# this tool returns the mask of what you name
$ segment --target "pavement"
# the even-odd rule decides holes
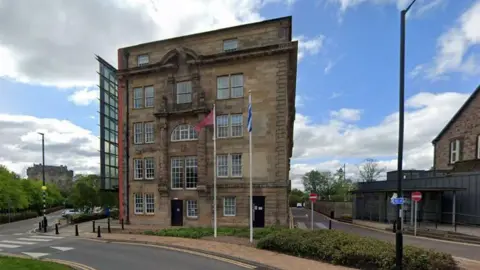
[[[404,244],[428,249],[432,249],[436,251],[448,253],[456,257],[465,258],[472,260],[480,261],[480,245],[461,243],[443,240],[434,239],[423,237],[417,237],[404,234]],[[367,228],[347,223],[332,220],[332,229],[346,232],[362,236],[374,238],[395,243],[395,234],[391,232]],[[292,214],[295,224],[298,228],[311,229],[311,210],[303,208],[292,208]],[[313,212],[314,229],[328,229],[330,219],[323,215],[317,212]]]

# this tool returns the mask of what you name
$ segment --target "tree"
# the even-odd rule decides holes
[[[302,203],[304,202],[308,199],[308,195],[304,192],[298,189],[293,189],[290,191],[289,198],[289,204],[291,207],[295,207],[297,204],[298,203]]]
[[[308,172],[302,177],[302,181],[306,192],[311,193],[315,193],[324,198],[328,198],[335,193],[335,186],[334,184],[335,180],[331,172],[325,171],[321,172],[316,170],[311,170],[313,171]]]
[[[378,161],[374,159],[369,158],[365,160],[363,164],[359,166],[359,172],[361,181],[368,182],[370,182],[377,181],[386,170],[386,168],[382,168],[378,163]]]
[[[97,206],[110,207],[114,207],[118,206],[118,193],[105,191],[100,190],[100,179],[98,175],[92,175],[80,175],[73,186],[71,194],[68,198],[68,203],[73,205],[73,207],[87,211],[91,210]]]

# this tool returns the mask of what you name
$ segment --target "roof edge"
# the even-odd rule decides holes
[[[209,34],[211,34],[223,31],[241,28],[254,26],[257,25],[279,21],[288,21],[290,24],[290,29],[292,25],[292,17],[291,15],[289,16],[279,17],[271,19],[264,20],[250,23],[237,25],[208,31],[200,32],[186,35],[178,36],[177,36],[170,38],[158,40],[153,41],[120,48],[121,49],[129,49],[141,46],[151,45],[156,43],[169,41],[173,41],[181,39],[199,36]]]
[[[440,132],[432,141],[433,146],[434,145],[440,140],[443,135],[451,126],[458,118],[463,112],[470,104],[479,93],[480,95],[480,83],[474,91],[460,108]]]

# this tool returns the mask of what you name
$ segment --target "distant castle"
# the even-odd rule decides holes
[[[74,172],[73,170],[68,170],[67,166],[51,166],[45,165],[45,179],[46,183],[52,183],[56,185],[61,190],[67,191],[71,188],[73,184],[73,180]],[[43,180],[42,175],[42,164],[35,164],[31,167],[27,168],[27,173],[28,179],[32,179],[41,181]]]

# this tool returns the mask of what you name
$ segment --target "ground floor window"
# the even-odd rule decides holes
[[[224,199],[223,208],[223,212],[224,216],[235,216],[236,214],[236,198],[234,197],[225,197]]]
[[[194,218],[198,217],[198,205],[196,200],[188,200],[186,201],[187,211],[187,217],[191,217]]]
[[[153,193],[135,193],[134,196],[134,213],[137,214],[154,214],[155,210],[155,197]]]

